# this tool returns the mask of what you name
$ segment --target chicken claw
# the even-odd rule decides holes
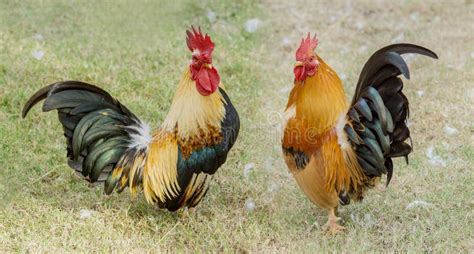
[[[333,235],[335,235],[339,233],[342,233],[345,229],[346,228],[338,224],[338,220],[339,222],[341,219],[335,215],[335,210],[334,208],[329,211],[329,217],[327,222],[323,227],[324,230],[326,230]]]

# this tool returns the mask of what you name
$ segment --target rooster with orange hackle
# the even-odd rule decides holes
[[[387,174],[387,186],[392,176],[393,168],[392,158],[402,156],[406,158],[413,148],[405,141],[411,137],[406,122],[409,112],[408,101],[403,92],[403,81],[397,76],[401,74],[409,79],[409,69],[401,55],[407,53],[415,53],[437,58],[436,54],[425,48],[410,44],[395,44],[383,48],[372,55],[362,70],[352,102],[347,100],[341,81],[336,73],[315,51],[318,44],[318,38],[308,36],[302,40],[296,54],[296,63],[294,69],[294,86],[291,91],[284,115],[284,127],[282,145],[285,161],[300,187],[312,202],[328,211],[328,221],[325,226],[333,234],[345,229],[337,222],[336,210],[339,205],[349,204],[351,200],[362,200],[365,190],[374,186],[380,179],[383,174]]]

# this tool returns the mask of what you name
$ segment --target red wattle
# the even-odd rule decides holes
[[[220,82],[220,78],[218,73],[216,69],[213,67],[210,69],[203,67],[199,70],[199,71],[196,76],[196,86],[199,93],[204,96],[208,96],[216,91]]]
[[[299,67],[295,67],[294,70],[295,79],[299,81],[303,81],[306,77],[305,76],[305,67],[303,66],[297,66]]]

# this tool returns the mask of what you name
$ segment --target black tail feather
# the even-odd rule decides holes
[[[46,98],[52,94],[60,92],[66,90],[76,90],[74,89],[89,91],[93,93],[101,95],[108,100],[113,103],[115,100],[111,95],[102,89],[98,87],[79,81],[64,81],[62,82],[57,82],[44,87],[36,92],[27,102],[24,107],[22,111],[22,117],[24,118],[32,107],[42,100]]]
[[[405,141],[410,138],[410,132],[406,124],[406,120],[409,116],[409,102],[403,91],[403,81],[398,77],[401,73],[409,80],[410,74],[407,64],[400,55],[408,53],[415,53],[438,59],[437,55],[430,50],[413,44],[395,44],[383,48],[374,53],[367,62],[361,72],[354,97],[348,115],[352,130],[345,129],[347,134],[351,136],[350,141],[354,148],[361,166],[366,176],[370,178],[379,177],[383,174],[387,174],[387,186],[391,179],[393,172],[392,157],[407,157],[412,150],[412,146]],[[364,142],[355,142],[354,131]]]
[[[69,158],[69,165],[77,171],[81,173],[91,182],[99,181],[104,182],[116,164],[125,152],[128,147],[130,137],[126,127],[139,123],[139,119],[117,100],[101,88],[79,81],[66,81],[55,83],[45,87],[36,92],[27,102],[22,111],[22,117],[25,117],[33,106],[44,99],[43,111],[57,110],[60,123],[62,124],[67,143],[67,154]]]

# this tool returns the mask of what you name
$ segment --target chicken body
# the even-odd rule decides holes
[[[284,157],[288,167],[300,187],[313,203],[329,211],[330,219],[327,224],[337,230],[336,218],[334,214],[339,203],[338,190],[351,182],[360,182],[363,174],[356,168],[351,168],[345,162],[343,151],[338,142],[337,130],[336,126],[341,117],[344,119],[348,104],[341,81],[335,72],[322,59],[318,58],[320,64],[316,74],[307,78],[304,83],[298,82],[291,92],[285,113],[285,120],[283,142]]]
[[[351,200],[360,201],[366,189],[373,187],[384,173],[388,176],[387,185],[390,180],[393,168],[392,157],[406,156],[411,152],[411,146],[405,142],[409,137],[409,130],[405,123],[408,116],[408,101],[402,92],[403,84],[398,75],[402,74],[409,78],[408,68],[400,55],[404,53],[417,53],[436,58],[434,53],[424,48],[409,44],[391,45],[380,50],[373,55],[363,68],[352,103],[347,101],[341,81],[333,69],[313,52],[318,42],[316,36],[312,39],[308,36],[297,51],[297,63],[295,67],[295,84],[290,94],[284,115],[282,146],[285,162],[302,190],[314,204],[328,211],[328,222],[325,226],[333,233],[337,233],[344,228],[337,223],[336,210],[339,204],[349,204]]]
[[[193,207],[197,205],[207,192],[209,182],[216,171],[225,161],[228,152],[235,141],[239,130],[239,120],[238,115],[223,87],[219,86],[217,91],[207,96],[202,96],[196,92],[194,82],[188,69],[186,69],[176,91],[170,110],[161,127],[153,132],[142,156],[135,156],[133,152],[130,157],[124,156],[122,160],[118,162],[112,174],[116,176],[117,188],[121,190],[128,186],[134,194],[143,185],[145,197],[149,203],[155,203],[172,211],[176,210],[184,206]],[[106,190],[111,188],[106,183]]]
[[[187,44],[193,55],[192,63],[185,70],[179,83],[168,114],[160,128],[153,130],[107,92],[96,86],[78,81],[67,81],[54,83],[41,89],[31,97],[24,107],[22,114],[23,118],[34,105],[44,100],[43,111],[57,110],[67,143],[67,153],[69,165],[89,181],[103,183],[106,195],[116,190],[120,192],[129,187],[133,195],[142,189],[148,202],[173,211],[183,207],[194,207],[200,202],[207,192],[209,181],[220,166],[226,161],[227,155],[236,140],[240,126],[239,117],[224,89],[217,71],[212,65],[212,52],[214,45],[208,35],[203,35],[200,30],[193,29],[188,31]]]

